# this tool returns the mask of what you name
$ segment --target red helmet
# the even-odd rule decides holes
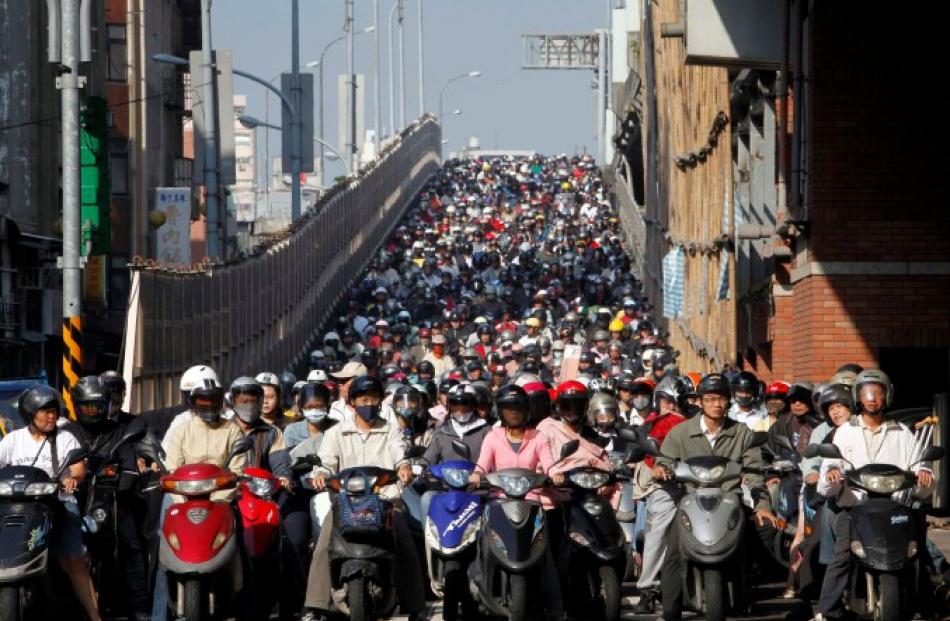
[[[561,399],[582,398],[586,399],[588,396],[588,390],[584,384],[576,380],[569,380],[564,382],[563,382],[557,386],[557,397],[560,402]]]
[[[764,395],[764,400],[769,400],[780,399],[787,402],[789,391],[789,385],[784,382],[777,381],[770,384],[766,389]]]
[[[586,415],[589,399],[589,392],[582,382],[574,380],[570,380],[561,383],[557,388],[557,398],[556,407],[561,419],[573,425],[579,423],[583,424],[586,420]]]

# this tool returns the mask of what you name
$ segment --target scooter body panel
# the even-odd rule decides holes
[[[159,553],[161,562],[168,570],[178,574],[191,573],[213,573],[228,562],[236,547],[234,539],[234,516],[229,503],[196,498],[172,505],[167,509],[163,526]]]
[[[482,539],[499,562],[505,569],[518,573],[526,571],[540,561],[546,549],[546,527],[540,503],[534,501],[507,499],[490,501],[485,510]]]
[[[24,499],[20,501],[0,503],[0,583],[11,583],[44,573],[47,569],[49,536],[51,531],[52,509],[45,503]]]
[[[682,498],[678,509],[674,527],[678,529],[681,552],[686,560],[699,564],[712,565],[724,562],[734,554],[740,542],[744,528],[743,509],[738,495],[723,492],[720,488],[700,488]]]
[[[907,565],[911,558],[908,551],[914,539],[914,518],[912,509],[889,498],[872,498],[850,510],[851,522],[851,542],[859,542],[864,552],[864,557],[859,559],[861,564],[875,571],[891,572],[900,570]]]
[[[258,498],[248,492],[242,494],[237,502],[237,506],[241,521],[242,542],[245,550],[250,558],[257,559],[273,556],[279,550],[280,514],[280,509],[277,503],[267,499]]]
[[[582,496],[578,495],[568,506],[568,536],[576,550],[588,553],[600,560],[609,562],[622,558],[626,541],[624,533],[609,502],[593,494],[586,494]]]

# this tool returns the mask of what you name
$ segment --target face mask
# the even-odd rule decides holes
[[[304,418],[309,422],[313,424],[318,424],[322,422],[326,417],[328,413],[326,409],[304,409],[303,414]]]
[[[258,420],[261,414],[261,405],[252,403],[250,404],[244,404],[234,405],[232,409],[240,420],[246,423],[252,423]]]
[[[737,404],[741,407],[748,407],[752,405],[754,400],[753,396],[736,396],[735,400]]]
[[[355,408],[357,415],[365,421],[369,422],[376,418],[379,412],[380,408],[378,405],[364,405],[360,406],[356,406]]]
[[[474,415],[474,411],[469,411],[467,412],[452,412],[452,419],[459,423],[464,424],[469,422],[473,419]]]
[[[632,404],[635,409],[639,410],[643,410],[647,408],[650,404],[650,398],[643,396],[639,396],[632,399]]]

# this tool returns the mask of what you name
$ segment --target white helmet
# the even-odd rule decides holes
[[[281,384],[279,378],[276,374],[269,372],[261,372],[254,378],[258,383],[262,385],[271,385],[275,387],[279,388]]]
[[[328,380],[328,375],[324,370],[316,369],[309,372],[306,379],[306,383],[315,383],[324,382]]]
[[[182,376],[180,382],[180,391],[189,394],[197,386],[206,385],[207,380],[213,383],[211,387],[222,387],[216,373],[211,367],[204,365],[196,365],[189,368]]]

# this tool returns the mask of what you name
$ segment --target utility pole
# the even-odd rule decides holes
[[[418,75],[419,118],[421,118],[425,113],[424,88],[424,42],[423,19],[423,8],[424,0],[418,0]]]
[[[206,255],[211,258],[218,258],[222,256],[222,216],[217,156],[217,111],[216,90],[214,86],[215,77],[212,56],[211,27],[211,0],[201,0],[202,62],[202,72],[204,108],[205,117],[203,142],[204,156],[204,177],[206,189]]]
[[[84,82],[80,75],[80,23],[80,0],[62,0],[60,16],[56,16],[61,34],[61,60],[63,71],[57,78],[57,85],[61,92],[62,172],[63,216],[63,246],[62,267],[63,273],[62,368],[64,376],[63,396],[71,418],[75,418],[75,406],[72,402],[71,390],[76,384],[82,372],[81,264],[80,260],[81,222],[80,192],[79,91]],[[56,25],[50,23],[51,32],[56,30]]]
[[[294,113],[292,125],[293,129],[291,133],[291,161],[292,165],[291,198],[291,222],[297,221],[301,214],[301,186],[300,177],[302,168],[301,163],[301,135],[302,131],[301,104],[301,91],[299,67],[299,0],[292,0],[292,87],[291,100],[294,106]]]
[[[388,91],[389,103],[389,136],[396,134],[396,125],[395,102],[396,79],[394,75],[394,46],[393,19],[396,11],[399,7],[399,2],[394,3],[389,15],[388,34],[387,40],[389,48],[388,61],[388,83],[389,87]]]
[[[380,87],[380,34],[379,11],[379,0],[374,0],[374,85],[375,107],[375,141],[376,153],[378,154],[382,134],[381,111],[382,101]]]
[[[605,159],[606,155],[606,94],[607,72],[607,32],[604,28],[596,30],[599,40],[597,78],[597,116],[598,150],[597,158],[601,163],[601,165],[606,165]]]
[[[346,29],[348,33],[348,68],[349,82],[348,121],[347,132],[349,143],[346,155],[351,170],[356,170],[357,135],[356,100],[355,53],[355,37],[354,0],[346,0]]]
[[[400,130],[406,127],[406,85],[405,62],[405,29],[404,25],[405,9],[405,0],[398,0],[399,4],[398,22],[399,26],[399,71],[400,77],[399,81],[400,87],[400,99],[399,104],[400,110],[399,114],[400,122]]]

